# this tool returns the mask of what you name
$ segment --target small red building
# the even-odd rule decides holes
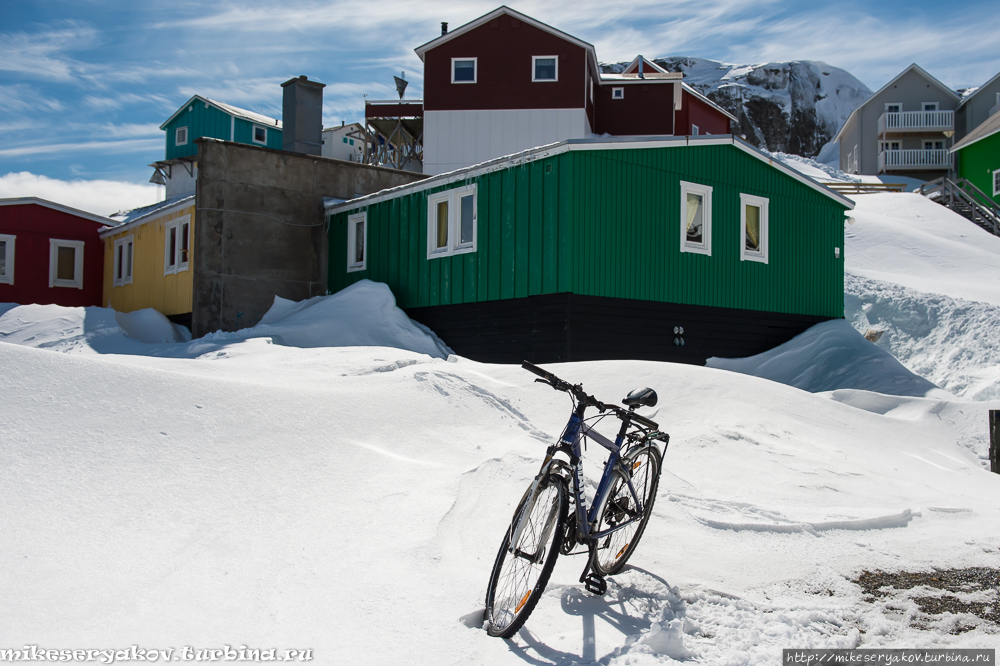
[[[604,135],[623,136],[646,136],[728,134],[735,117],[682,81],[682,73],[670,73],[639,55],[621,74],[601,73],[594,46],[505,6],[451,31],[443,23],[441,36],[415,49],[424,64],[423,137],[423,173],[438,174],[549,143]]]
[[[0,200],[0,302],[24,304],[55,304],[73,307],[102,305],[104,254],[98,230],[116,224],[113,220],[34,197]]]

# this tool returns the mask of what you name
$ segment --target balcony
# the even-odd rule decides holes
[[[954,131],[954,111],[913,111],[909,112],[885,112],[878,119],[878,135],[883,136],[900,136],[912,133],[941,133]]]
[[[899,171],[934,170],[948,170],[951,166],[951,155],[947,149],[900,149],[896,150],[883,150],[878,157],[878,172]]]

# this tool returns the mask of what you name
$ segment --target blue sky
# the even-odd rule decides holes
[[[243,0],[237,3],[175,1],[167,4],[84,0],[41,0],[6,4],[0,35],[0,197],[35,194],[105,213],[130,206],[134,197],[149,197],[147,164],[163,157],[164,137],[158,126],[194,93],[276,117],[281,115],[281,82],[301,74],[324,83],[324,120],[328,125],[361,120],[364,94],[380,100],[394,96],[391,76],[404,70],[411,83],[406,97],[420,97],[422,66],[412,49],[440,34],[441,20],[454,28],[499,6],[494,1],[381,0],[377,3]],[[594,44],[601,62],[630,60],[639,52],[649,57],[688,55],[744,64],[788,60],[820,60],[847,70],[875,91],[913,61],[954,89],[981,84],[1000,70],[1000,16],[994,1],[940,3],[931,1],[804,3],[775,0],[722,0],[610,3],[602,1],[545,2],[510,2],[511,7]],[[96,204],[65,201],[73,193],[104,197]]]

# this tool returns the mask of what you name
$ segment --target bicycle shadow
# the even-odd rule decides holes
[[[658,620],[662,609],[667,606],[686,605],[668,592],[674,588],[664,579],[639,567],[627,566],[619,574],[608,579],[610,592],[603,597],[590,594],[580,586],[566,586],[560,592],[560,606],[566,615],[579,617],[581,624],[581,647],[579,653],[571,652],[548,645],[525,626],[516,635],[523,645],[513,640],[506,641],[511,652],[527,663],[539,666],[563,666],[604,662],[617,655],[618,649],[632,642],[650,629],[653,622]],[[619,644],[602,650],[604,654],[598,657],[597,626],[598,619],[627,638]],[[626,581],[629,572],[648,578],[662,586],[663,593],[642,590]]]

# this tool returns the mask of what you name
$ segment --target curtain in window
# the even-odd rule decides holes
[[[746,205],[745,210],[746,228],[745,249],[749,251],[760,252],[760,207],[753,205]]]
[[[61,246],[57,248],[57,273],[56,278],[60,280],[75,280],[75,260],[76,248]]]
[[[448,202],[445,200],[438,203],[436,207],[437,227],[437,235],[436,248],[442,248],[447,247],[448,241]]]
[[[686,237],[688,242],[697,243],[702,243],[703,207],[703,199],[702,195],[687,193]]]

